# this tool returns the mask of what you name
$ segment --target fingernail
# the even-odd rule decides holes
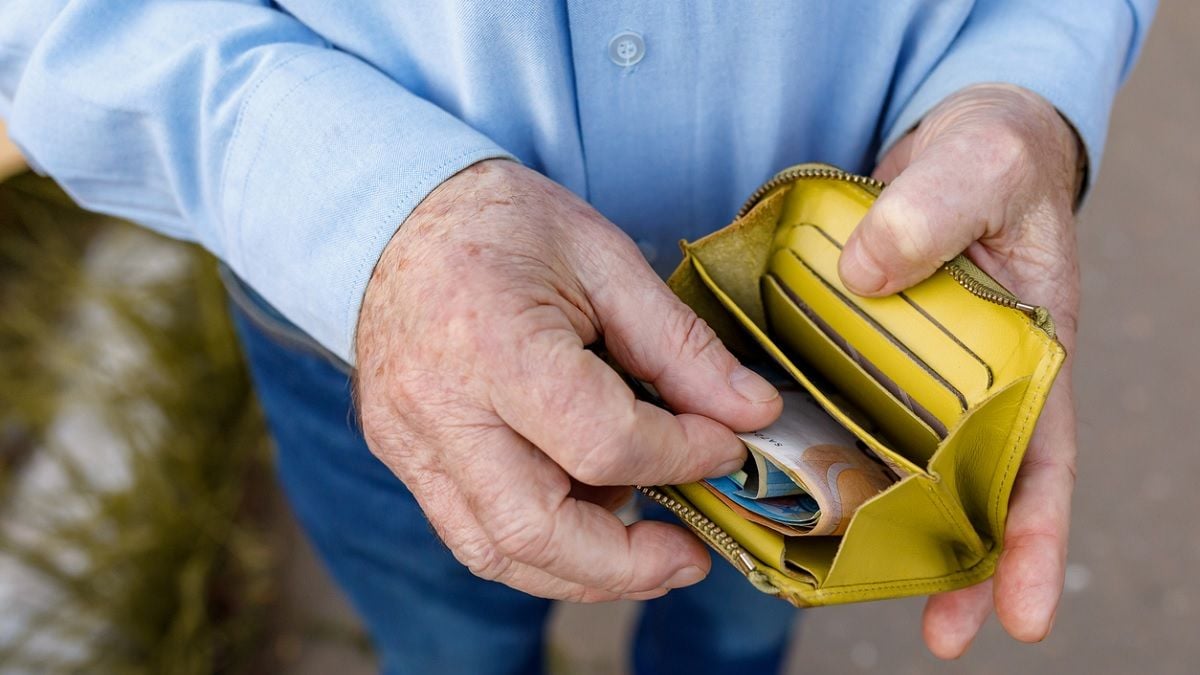
[[[753,403],[763,403],[771,401],[779,396],[777,389],[761,376],[744,366],[739,365],[732,373],[729,380],[731,387],[744,398]]]
[[[703,579],[705,575],[703,571],[697,566],[687,566],[676,572],[664,585],[665,588],[670,589],[680,588],[692,585]]]
[[[874,294],[883,288],[887,280],[885,274],[863,253],[858,239],[852,239],[846,246],[840,257],[839,272],[843,282],[849,290],[860,295]]]

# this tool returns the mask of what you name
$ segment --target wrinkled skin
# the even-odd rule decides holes
[[[406,483],[453,554],[476,574],[539,596],[577,600],[653,597],[703,579],[712,563],[701,543],[680,527],[650,521],[626,527],[610,510],[629,497],[631,484],[675,483],[728,473],[739,467],[746,450],[730,429],[752,430],[773,422],[783,403],[771,385],[737,363],[708,327],[665,287],[626,235],[571,193],[537,173],[509,161],[485,161],[449,179],[422,202],[387,246],[366,292],[357,341],[361,416],[369,447]],[[613,370],[585,346],[602,338],[607,349],[630,373],[654,384],[677,416],[638,400]]]
[[[1073,209],[1079,182],[1079,142],[1072,129],[1043,98],[1015,87],[992,85],[968,88],[944,101],[888,153],[874,175],[890,183],[848,242],[839,267],[844,283],[862,295],[888,295],[912,285],[963,250],[981,267],[1024,300],[1048,307],[1056,322],[1058,336],[1069,356],[1049,397],[1014,486],[1002,555],[993,581],[929,598],[924,615],[924,637],[933,654],[952,659],[964,653],[993,608],[1004,628],[1016,639],[1029,642],[1043,640],[1052,626],[1064,580],[1071,496],[1075,479],[1076,437],[1070,356],[1074,350],[1080,293]]]
[[[630,484],[676,483],[728,473],[741,465],[746,450],[732,432],[762,428],[780,415],[781,401],[772,386],[739,365],[705,324],[670,293],[622,232],[562,187],[514,163],[494,160],[479,163],[443,183],[412,213],[385,250],[366,291],[357,338],[359,408],[370,449],[408,486],[450,551],[476,574],[542,597],[587,601],[653,597],[703,579],[712,563],[700,542],[680,528],[656,521],[625,526],[610,511],[628,499]],[[1075,135],[1044,101],[1013,88],[974,88],[949,99],[889,153],[877,174],[894,182],[861,225],[843,257],[842,273],[849,287],[865,294],[887,294],[917,282],[964,248],[985,268],[1025,298],[1051,307],[1068,349],[1073,343],[1078,291],[1071,213],[1076,153]],[[1037,640],[1047,633],[1062,585],[1074,452],[1074,429],[1068,366],[1052,395],[1014,492],[1006,549],[995,583],[995,606],[1007,630],[1021,640]],[[937,655],[950,658],[963,652],[993,606],[991,583],[931,598],[925,617],[925,639]],[[636,377],[651,382],[678,415],[638,402],[616,374],[585,347],[602,339],[610,354]]]

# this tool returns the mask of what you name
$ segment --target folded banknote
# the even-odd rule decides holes
[[[844,533],[854,510],[892,483],[892,477],[883,466],[858,447],[856,438],[832,418],[802,389],[781,390],[784,406],[780,419],[766,429],[739,435],[750,452],[742,470],[723,478],[706,481],[706,487],[742,515],[773,529],[789,535],[835,535]]]

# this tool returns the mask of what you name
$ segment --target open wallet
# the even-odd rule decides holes
[[[787,168],[754,193],[732,224],[693,243],[683,242],[684,260],[667,283],[745,363],[773,361],[854,440],[888,478],[883,488],[857,507],[834,536],[793,536],[761,524],[701,483],[638,488],[669,510],[761,590],[802,607],[946,592],[991,577],[1001,550],[1010,492],[1034,426],[1065,355],[1047,310],[1023,303],[962,255],[944,265],[928,279],[903,292],[883,298],[860,298],[844,287],[837,272],[841,248],[885,185],[820,163]]]

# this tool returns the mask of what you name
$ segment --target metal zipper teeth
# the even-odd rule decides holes
[[[1047,309],[1043,307],[1023,303],[1013,295],[993,285],[973,274],[968,270],[952,261],[942,266],[958,284],[969,292],[978,297],[998,305],[1020,311],[1031,317],[1037,326],[1046,332],[1051,338],[1055,338],[1055,327]]]
[[[784,169],[758,188],[743,205],[737,214],[737,218],[743,217],[769,192],[779,186],[797,179],[810,178],[839,180],[845,182],[862,185],[877,191],[885,188],[885,183],[873,178],[850,173],[832,167],[828,168],[802,168]]]
[[[639,486],[641,492],[672,512],[694,530],[741,570],[743,574],[750,575],[757,572],[757,565],[751,556],[725,531],[697,510],[680,502],[669,495],[653,487]]]
[[[966,269],[952,261],[943,266],[960,285],[975,296],[1001,306],[1021,311],[1031,317],[1037,326],[1052,338],[1056,337],[1055,325],[1046,308],[1027,304],[1001,288],[980,270],[974,271]],[[784,169],[758,188],[743,205],[737,214],[738,219],[744,217],[769,192],[782,185],[798,179],[831,179],[861,185],[878,193],[887,186],[884,182],[870,177],[853,174],[831,167],[806,167]]]
[[[953,279],[974,295],[999,305],[1022,311],[1031,316],[1035,316],[1037,307],[1019,302],[1015,297],[993,288],[988,287],[985,283],[970,274],[959,266],[948,263],[943,266]]]
[[[751,585],[761,592],[778,596],[783,592],[771,580],[767,574],[759,570],[755,560],[726,532],[697,510],[680,502],[669,495],[653,487],[639,486],[641,492],[674,514],[746,576]]]

